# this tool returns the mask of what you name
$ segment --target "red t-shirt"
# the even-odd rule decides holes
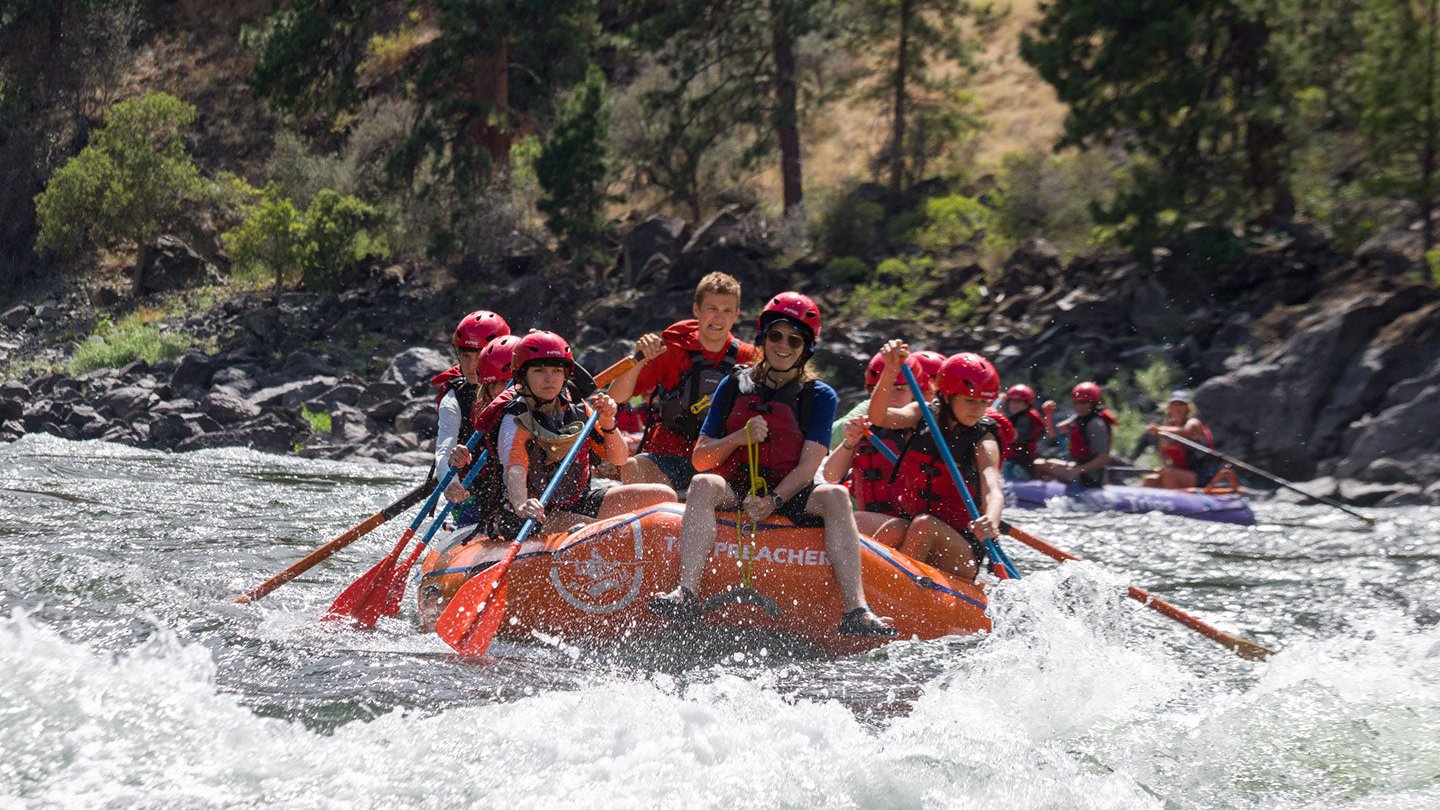
[[[672,391],[691,367],[690,352],[695,351],[703,352],[704,361],[719,364],[728,353],[733,334],[728,337],[726,346],[719,352],[707,352],[698,341],[698,321],[693,319],[675,323],[661,334],[667,348],[658,357],[643,366],[638,377],[634,393],[649,399],[660,386]],[[644,452],[691,457],[695,443],[677,434],[656,418],[644,447]],[[756,346],[739,340],[735,363],[742,365],[755,364],[762,355]]]

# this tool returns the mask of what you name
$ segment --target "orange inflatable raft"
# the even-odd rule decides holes
[[[524,544],[511,568],[506,616],[498,635],[512,639],[527,639],[538,633],[571,641],[610,642],[651,637],[669,630],[673,623],[650,615],[644,606],[652,594],[672,588],[679,577],[678,535],[683,506],[664,503],[635,514],[622,515]],[[784,634],[829,653],[847,654],[879,646],[884,640],[842,638],[836,632],[843,608],[825,552],[822,528],[799,528],[782,519],[761,524],[753,539],[740,537],[732,514],[721,513],[717,528],[717,542],[699,594],[707,609],[702,624]],[[892,617],[900,638],[934,638],[989,629],[985,595],[978,586],[916,561],[863,536],[861,554],[864,587],[869,604],[881,615]],[[501,559],[508,544],[475,539],[425,559],[417,590],[423,620],[429,624],[468,579]]]

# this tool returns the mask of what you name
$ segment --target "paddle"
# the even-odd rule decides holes
[[[900,364],[900,370],[909,386],[949,474],[961,495],[972,520],[979,519],[980,513],[958,468],[931,409],[927,406],[924,394],[908,364]],[[1020,579],[1019,572],[994,539],[983,540],[984,547],[991,558],[993,571],[1001,579],[1011,578]],[[881,443],[871,442],[877,446]]]
[[[1257,643],[1233,635],[1210,625],[1134,585],[1129,585],[1127,595],[1159,613],[1184,625],[1206,637],[1230,649],[1246,660],[1263,660],[1276,652]],[[1035,550],[1060,562],[1078,561],[1082,558],[1058,548],[1039,538],[1002,521],[1001,528],[1007,535],[1025,544]]]
[[[236,603],[244,604],[258,600],[311,568],[317,564],[422,500],[434,484],[433,470],[431,475],[413,490],[391,504],[258,586],[235,598]]]
[[[1312,494],[1300,489],[1289,481],[1245,463],[1224,453],[1196,442],[1178,434],[1168,432],[1163,434],[1164,438],[1178,442],[1193,449],[1212,455],[1229,464],[1268,479],[1290,490],[1326,505],[1336,508],[1361,520],[1372,526],[1376,524],[1376,518],[1362,514],[1326,497]]]
[[[390,575],[402,552],[458,471],[452,465],[420,511],[389,554],[344,590],[335,600],[323,618],[328,621],[351,615],[362,627],[372,627],[378,617],[390,584]],[[472,454],[483,436],[481,432],[475,431],[465,446]]]
[[[481,655],[488,648],[503,617],[508,589],[508,572],[522,544],[537,523],[533,517],[527,519],[500,562],[470,579],[456,594],[437,621],[436,633],[461,655]],[[539,499],[542,507],[547,504],[576,456],[588,443],[589,437],[599,417],[599,410],[592,406],[590,415],[576,440],[571,445]]]

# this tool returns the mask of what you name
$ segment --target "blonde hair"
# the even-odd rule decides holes
[[[703,277],[698,284],[695,293],[694,302],[697,306],[701,304],[706,294],[730,295],[736,297],[737,303],[741,296],[741,286],[739,281],[729,274],[717,271],[712,271]]]

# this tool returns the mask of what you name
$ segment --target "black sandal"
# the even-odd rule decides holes
[[[895,638],[899,632],[889,624],[889,619],[883,618],[877,615],[866,605],[847,612],[843,617],[838,629],[838,634],[842,636],[874,638]]]
[[[703,608],[697,596],[687,588],[680,586],[671,592],[657,595],[647,603],[647,609],[651,614],[685,624],[692,624],[699,621],[703,615]]]

